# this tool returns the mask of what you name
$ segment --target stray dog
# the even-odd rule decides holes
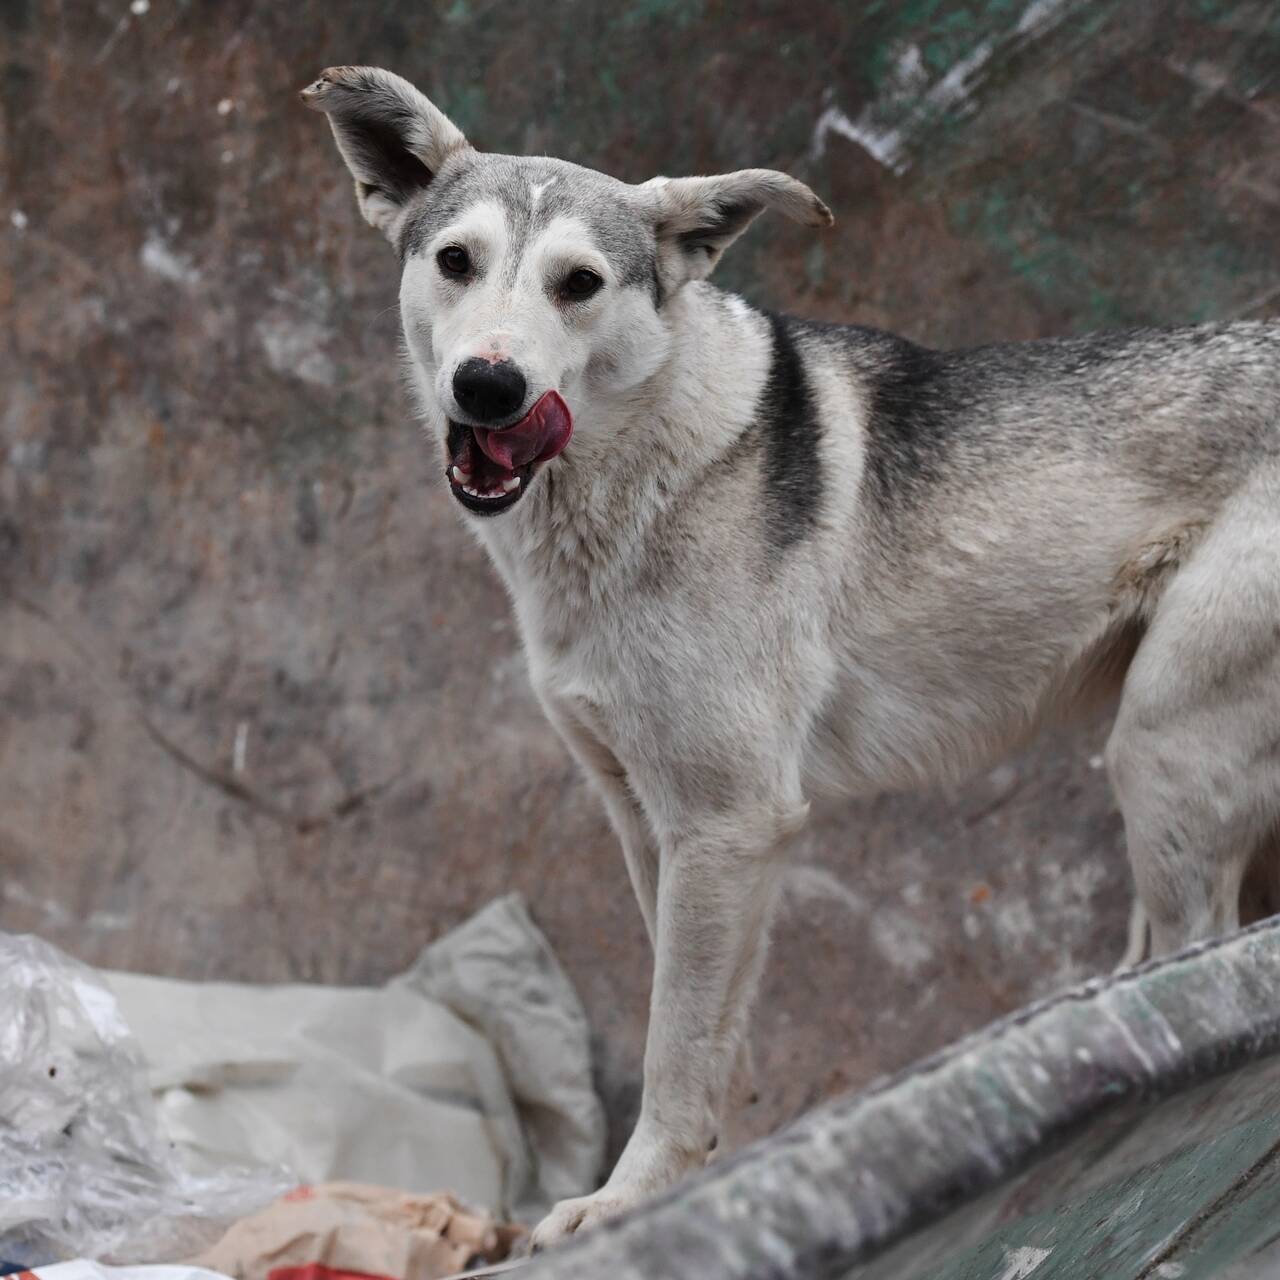
[[[534,1234],[539,1247],[631,1206],[703,1163],[720,1123],[763,959],[779,866],[816,790],[863,794],[963,778],[1023,743],[1049,718],[1119,698],[1106,761],[1122,810],[1141,911],[1134,924],[1159,953],[1237,926],[1241,878],[1274,839],[1280,814],[1280,326],[1248,322],[933,352],[887,333],[768,314],[704,282],[724,251],[766,208],[818,228],[833,216],[803,183],[768,169],[628,184],[560,160],[479,154],[427,97],[387,70],[348,66],[325,71],[301,96],[328,117],[364,217],[393,243],[403,263],[400,303],[409,373],[443,456],[443,480],[510,590],[534,686],[548,717],[597,788],[616,831],[656,956],[639,1122],[604,1188],[557,1206]]]

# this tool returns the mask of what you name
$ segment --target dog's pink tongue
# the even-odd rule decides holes
[[[499,430],[472,429],[481,451],[492,461],[510,472],[531,462],[542,462],[554,457],[566,447],[572,433],[572,419],[567,405],[556,391],[550,390],[539,399],[525,417],[511,427]]]

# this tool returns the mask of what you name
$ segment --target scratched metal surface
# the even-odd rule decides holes
[[[859,4],[648,0],[520,6],[475,0],[270,4],[243,0],[5,0],[0,9],[0,926],[38,932],[89,962],[195,977],[376,982],[497,893],[520,888],[582,992],[598,1036],[599,1080],[620,1138],[635,1107],[648,978],[643,936],[612,836],[530,696],[501,588],[456,519],[397,384],[394,262],[362,225],[323,124],[295,103],[294,90],[330,62],[379,61],[417,79],[485,146],[556,153],[633,178],[763,163],[792,169],[829,198],[840,220],[827,237],[762,223],[725,263],[724,279],[761,303],[886,326],[944,345],[1107,325],[1277,313],[1280,22],[1276,4],[1222,0],[908,0]],[[1055,736],[961,790],[822,807],[798,859],[754,1031],[762,1095],[744,1127],[756,1134],[1110,963],[1120,950],[1128,895],[1119,821],[1097,764],[1106,726]]]
[[[662,1201],[534,1262],[518,1274],[529,1280],[575,1280],[608,1275],[613,1280],[1073,1280],[1222,1280],[1229,1270],[1260,1279],[1275,1272],[1280,1210],[1280,920],[1132,973],[1037,1004],[874,1087],[818,1109],[787,1130],[742,1152]]]

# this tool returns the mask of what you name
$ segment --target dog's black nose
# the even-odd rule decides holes
[[[453,380],[453,393],[459,407],[474,421],[486,423],[499,421],[509,417],[520,409],[525,398],[527,386],[525,377],[512,361],[505,360],[493,363],[474,357],[462,362],[455,372]]]

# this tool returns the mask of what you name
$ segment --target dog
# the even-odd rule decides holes
[[[1241,879],[1257,857],[1273,866],[1280,807],[1280,326],[1247,322],[934,351],[881,331],[768,314],[706,282],[723,252],[766,209],[819,229],[833,222],[827,206],[801,181],[764,168],[630,184],[558,159],[481,154],[417,88],[381,68],[327,69],[301,96],[327,117],[365,219],[388,238],[402,259],[400,303],[407,371],[442,457],[442,480],[509,589],[534,687],[547,716],[598,791],[618,837],[655,955],[642,1102],[635,1130],[602,1190],[556,1205],[532,1237],[546,1247],[657,1192],[704,1162],[721,1124],[765,950],[779,871],[814,793],[862,794],[960,780],[1022,745],[1046,722],[1116,703],[1105,762],[1123,815],[1138,904],[1134,949],[1163,953],[1238,925]]]

